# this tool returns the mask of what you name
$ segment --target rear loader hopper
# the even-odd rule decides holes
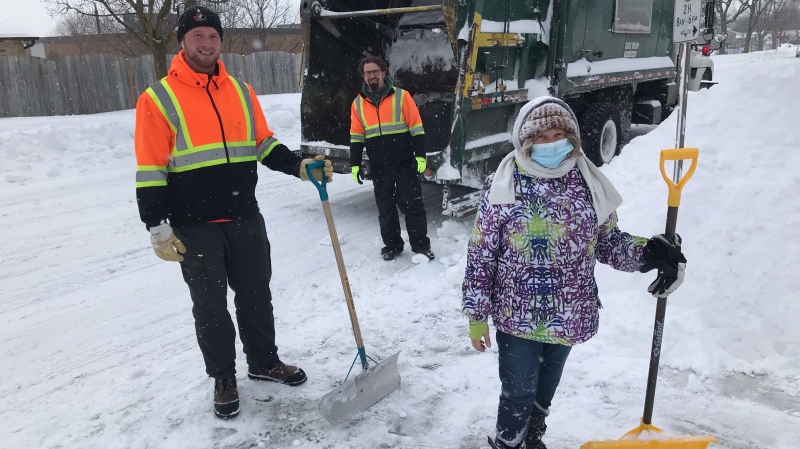
[[[350,106],[364,83],[357,70],[358,61],[368,54],[385,58],[395,84],[411,93],[418,107],[424,124],[428,165],[425,180],[444,185],[442,207],[447,215],[461,216],[474,210],[478,189],[512,147],[509,133],[522,104],[543,94],[563,98],[578,115],[583,150],[599,166],[611,161],[627,142],[632,123],[659,124],[678,104],[675,49],[672,40],[673,0],[302,0],[301,7],[303,50],[301,117],[301,156],[323,155],[332,160],[335,172],[350,173],[349,136]],[[369,160],[364,156],[363,173],[369,178]]]

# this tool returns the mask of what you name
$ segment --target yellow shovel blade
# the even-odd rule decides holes
[[[581,449],[706,449],[711,442],[720,442],[715,437],[707,435],[701,436],[690,436],[668,437],[661,434],[661,429],[652,425],[642,423],[640,426],[628,432],[620,440],[598,441],[594,441],[588,442],[581,446]]]

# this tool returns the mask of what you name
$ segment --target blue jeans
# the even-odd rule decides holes
[[[549,414],[549,408],[560,380],[565,362],[572,346],[542,343],[497,331],[496,337],[499,353],[499,375],[502,387],[499,403],[496,431],[498,439],[510,446],[514,447],[520,444],[527,433],[528,425],[532,415],[545,416]]]

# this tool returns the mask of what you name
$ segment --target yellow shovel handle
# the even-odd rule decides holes
[[[669,190],[668,201],[668,205],[672,207],[679,207],[681,196],[681,191],[683,187],[693,175],[696,168],[699,154],[698,148],[679,148],[677,149],[666,149],[661,151],[660,156],[660,167],[662,175],[668,186]],[[676,185],[667,175],[665,167],[665,162],[669,160],[675,161],[680,160],[685,160],[688,159],[692,160],[692,164],[685,174],[680,178]]]

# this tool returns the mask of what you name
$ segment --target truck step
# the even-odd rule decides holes
[[[444,215],[456,218],[461,218],[475,213],[480,205],[481,199],[481,190],[477,190],[461,196],[449,198],[449,190],[447,186],[445,186],[442,206]]]

